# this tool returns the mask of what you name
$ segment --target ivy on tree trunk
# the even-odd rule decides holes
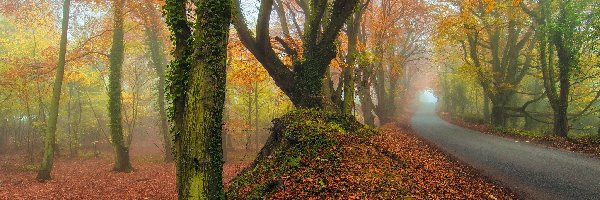
[[[114,0],[113,9],[114,27],[112,41],[112,46],[110,52],[110,67],[108,91],[109,99],[109,104],[108,108],[110,117],[110,127],[111,139],[116,155],[115,164],[113,170],[120,172],[130,172],[132,169],[129,156],[129,148],[126,143],[123,131],[122,118],[122,90],[121,86],[122,72],[122,68],[124,57],[124,12],[125,0]]]
[[[187,10],[185,2],[173,0],[168,0],[164,7],[164,14],[173,36],[175,47],[173,54],[175,60],[170,64],[169,85],[169,96],[173,104],[171,118],[174,124],[174,149],[176,157],[177,173],[177,187],[179,199],[224,199],[222,179],[223,156],[221,135],[222,129],[226,81],[226,64],[227,46],[231,16],[231,2],[227,0],[200,0],[195,2],[196,14],[193,33],[187,24],[192,24],[187,21]]]

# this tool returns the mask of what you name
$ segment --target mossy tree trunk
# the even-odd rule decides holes
[[[196,20],[193,35],[187,21],[185,1],[168,0],[164,7],[168,25],[172,31],[176,48],[173,53],[175,60],[171,65],[171,73],[169,78],[170,94],[174,103],[174,115],[170,117],[174,120],[174,142],[177,170],[177,184],[179,199],[224,199],[222,180],[223,154],[221,141],[222,123],[225,95],[227,42],[231,17],[231,0],[200,0],[195,2],[196,11],[195,16]],[[177,104],[184,94],[186,95],[182,104]],[[190,61],[182,64],[181,61]],[[190,38],[194,41],[190,43]]]
[[[372,112],[375,107],[373,103],[371,92],[372,72],[372,67],[368,65],[359,65],[359,70],[356,76],[357,80],[359,80],[358,93],[361,109],[363,113],[364,123],[371,126],[375,126],[375,117]]]
[[[310,1],[309,5],[304,4],[301,8],[307,17],[302,35],[304,55],[300,59],[298,52],[288,42],[278,37],[274,38],[284,47],[286,53],[293,59],[292,66],[286,66],[272,48],[269,32],[270,17],[274,2],[273,0],[262,0],[260,6],[256,24],[256,35],[249,29],[243,15],[239,0],[233,0],[235,16],[233,22],[241,41],[265,68],[276,84],[290,99],[295,106],[307,108],[322,108],[330,104],[331,98],[323,93],[323,80],[330,63],[336,55],[334,44],[335,39],[347,19],[353,12],[358,0],[318,0]],[[281,8],[278,4],[277,8]]]
[[[362,16],[364,9],[367,5],[358,4],[361,6],[351,16],[346,23],[346,31],[348,38],[348,51],[346,59],[346,67],[343,71],[344,82],[344,99],[342,109],[342,113],[347,114],[352,114],[355,104],[354,105],[355,93],[355,71],[356,59],[358,52],[357,47],[359,30],[360,30]]]
[[[355,79],[357,80],[357,88],[360,105],[364,120],[364,123],[371,126],[375,126],[375,117],[373,113],[374,106],[371,91],[373,81],[374,77],[374,68],[370,62],[363,58],[357,60],[358,64],[358,68]],[[364,30],[366,27],[362,22],[358,28],[363,30],[358,32],[357,36],[362,44],[367,44],[367,38]]]
[[[57,122],[60,98],[64,73],[64,68],[66,64],[65,56],[66,57],[68,27],[70,8],[70,0],[65,0],[63,6],[63,11],[62,28],[60,45],[58,62],[56,70],[55,80],[54,82],[52,99],[50,107],[50,115],[44,141],[44,149],[43,160],[37,176],[37,180],[43,181],[51,179],[51,172],[53,164],[54,150],[56,138],[56,126]]]
[[[558,62],[558,74],[559,90],[551,102],[552,107],[554,111],[554,133],[559,136],[564,137],[568,137],[569,127],[568,110],[571,85],[571,72],[579,63],[579,49],[581,46],[581,42],[576,39],[580,21],[576,7],[576,2],[570,0],[566,0],[560,2],[560,9],[557,22],[557,28],[553,29],[552,42],[556,47]]]
[[[125,0],[113,0],[113,19],[114,24],[112,42],[112,46],[110,52],[110,67],[108,91],[109,99],[110,130],[111,139],[116,155],[115,164],[113,170],[120,172],[130,172],[132,169],[129,156],[129,148],[125,139],[123,131],[122,118],[122,95],[121,97],[122,90],[121,86],[122,72],[122,68],[124,57],[124,12]]]
[[[537,13],[530,10],[522,3],[521,6],[529,16],[535,20],[538,26],[539,61],[543,77],[545,92],[554,114],[554,119],[553,126],[555,134],[562,137],[567,137],[569,130],[569,121],[568,112],[572,69],[578,66],[580,54],[579,50],[583,44],[582,40],[577,33],[581,27],[580,26],[586,15],[583,9],[588,2],[586,1],[574,1],[570,0],[558,1],[558,11],[553,10],[553,0],[541,0],[539,3],[539,9]],[[555,65],[556,56],[558,59]]]
[[[166,78],[165,73],[166,57],[163,52],[164,48],[164,44],[159,36],[160,31],[158,23],[160,19],[160,17],[153,8],[148,7],[146,14],[151,15],[146,23],[145,32],[147,40],[147,44],[150,49],[151,60],[158,77],[158,82],[156,83],[157,91],[157,100],[160,124],[160,133],[163,137],[163,144],[165,151],[165,162],[172,162],[174,158],[171,151],[172,147],[171,137],[169,133],[169,127],[167,113],[166,114],[165,85]]]

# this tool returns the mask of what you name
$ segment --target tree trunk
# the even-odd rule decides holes
[[[377,115],[380,121],[380,125],[382,125],[393,121],[393,117],[396,109],[394,99],[396,94],[396,90],[398,79],[391,77],[386,77],[383,67],[381,67],[378,72],[376,81],[377,105],[375,109]],[[386,79],[389,80],[389,83],[386,82]]]
[[[165,93],[165,72],[166,58],[163,52],[164,48],[164,45],[158,34],[160,30],[157,28],[159,27],[158,22],[154,20],[149,20],[150,25],[144,28],[146,29],[147,42],[151,52],[151,59],[158,77],[157,88],[157,101],[159,114],[160,126],[160,133],[163,138],[163,142],[165,157],[165,162],[172,162],[174,158],[171,150],[172,148],[171,137],[169,133],[169,127],[168,120],[166,112]]]
[[[37,180],[43,181],[51,179],[51,172],[53,164],[54,150],[56,138],[56,126],[57,122],[60,98],[61,91],[64,73],[64,68],[66,63],[65,59],[66,55],[68,27],[70,8],[70,0],[65,0],[63,6],[63,11],[62,28],[60,46],[58,62],[56,70],[56,74],[53,88],[53,92],[50,110],[50,115],[44,141],[44,151],[43,160],[37,175]]]
[[[351,115],[354,107],[355,85],[355,72],[354,74],[356,58],[358,38],[358,34],[362,12],[355,12],[349,19],[347,23],[348,47],[348,52],[346,60],[346,67],[343,71],[344,81],[344,100],[342,110],[344,114]]]
[[[497,105],[495,105],[492,101],[493,107],[492,105],[491,119],[491,123],[495,126],[503,127],[506,126],[506,116],[505,111],[503,106]]]
[[[73,97],[73,93],[72,82],[67,83],[68,90],[68,94],[69,96],[67,104],[67,128],[68,142],[70,158],[71,157],[75,156],[74,155],[73,131],[72,129],[73,125],[72,112],[72,106],[73,102],[72,101]]]
[[[333,45],[326,47],[313,47],[310,45],[305,45],[307,49],[305,51],[305,61],[295,68],[296,91],[294,95],[290,98],[296,106],[304,108],[321,108],[332,107],[333,103],[331,100],[331,91],[323,90],[327,79],[325,77],[327,70],[329,70],[329,65],[331,61],[335,56]]]
[[[285,51],[292,56],[293,64],[293,70],[286,66],[272,48],[269,38],[269,22],[273,5],[273,0],[266,0],[261,2],[256,25],[256,34],[252,33],[246,24],[239,1],[234,1],[235,17],[233,22],[241,41],[265,68],[276,84],[290,99],[296,107],[309,108],[324,108],[329,103],[331,98],[326,97],[323,93],[323,79],[331,61],[336,55],[334,43],[347,18],[351,15],[358,0],[338,0],[331,2],[324,0],[315,1],[311,3],[311,9],[305,11],[308,17],[304,27],[303,40],[303,52],[301,61],[297,56],[297,52],[284,42],[280,42],[285,46]]]
[[[508,117],[506,110],[507,105],[508,106],[512,99],[513,94],[514,96],[514,91],[503,91],[498,93],[490,96],[490,100],[492,105],[491,118],[491,124],[498,127],[507,127]]]
[[[27,124],[26,141],[27,162],[28,163],[33,163],[33,156],[34,152],[33,147],[33,141],[32,143],[34,131],[33,116],[31,113],[31,108],[30,110],[29,102],[26,103],[27,119],[28,117]],[[55,145],[52,146],[56,147]]]
[[[488,123],[490,122],[490,100],[488,94],[484,91],[483,90],[484,97],[483,95],[484,100],[483,113],[485,122]]]
[[[578,30],[579,19],[575,16],[577,12],[574,8],[572,1],[560,1],[558,18],[555,23],[558,28],[549,29],[550,34],[545,30],[541,30],[539,39],[540,45],[540,60],[546,93],[554,113],[554,133],[559,136],[567,138],[569,129],[568,112],[570,89],[571,86],[570,79],[571,68],[577,66],[579,57],[577,42],[575,42],[575,34]],[[551,1],[540,1],[540,22],[541,26],[546,26],[546,23],[552,23]],[[551,45],[547,45],[551,42],[555,46],[558,59],[558,93],[556,87],[556,82],[554,74],[555,69],[553,68],[554,51]]]
[[[374,107],[372,100],[371,93],[370,95],[370,90],[360,92],[362,93],[359,96],[361,104],[361,109],[363,113],[364,123],[370,126],[375,126],[375,122],[374,120],[375,118],[372,112]]]
[[[192,57],[176,55],[176,59],[188,60],[192,61],[189,69],[180,69],[171,73],[179,73],[169,78],[186,77],[190,80],[177,80],[170,79],[172,87],[183,87],[187,93],[187,100],[183,107],[185,123],[181,124],[185,129],[175,133],[174,147],[176,155],[178,199],[224,199],[222,179],[223,156],[222,145],[222,121],[225,97],[227,41],[229,33],[229,25],[231,18],[231,0],[200,0],[195,2],[196,10],[194,33],[193,52]],[[174,0],[167,0],[165,7],[167,20],[176,41],[176,47],[184,51],[193,50],[180,41],[185,36],[179,35],[182,29],[187,29],[185,4]],[[188,86],[178,85],[179,81],[189,82]],[[171,93],[176,98],[180,98],[183,93]],[[183,46],[178,46],[177,42],[180,42]]]
[[[116,156],[115,164],[113,170],[119,172],[130,172],[132,168],[129,158],[129,149],[125,140],[122,122],[122,105],[121,88],[122,68],[124,57],[124,31],[123,27],[124,21],[124,11],[125,0],[114,0],[113,8],[114,26],[112,44],[110,52],[110,63],[109,86],[108,90],[109,96],[109,104],[110,128],[112,143],[115,150]]]
[[[259,149],[260,144],[259,129],[259,106],[258,99],[259,95],[258,86],[258,82],[255,81],[254,86],[254,115],[255,113],[254,120],[254,128],[255,126],[254,135],[254,142],[255,146],[254,147],[255,149]]]
[[[375,126],[374,119],[375,118],[372,113],[374,106],[371,94],[371,82],[372,70],[369,65],[359,65],[359,70],[356,77],[359,82],[358,94],[362,113],[363,113],[364,123],[371,126]]]

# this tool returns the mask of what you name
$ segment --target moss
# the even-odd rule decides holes
[[[352,116],[342,115],[332,112],[313,109],[299,109],[291,112],[278,119],[273,120],[273,134],[281,136],[272,138],[277,138],[269,154],[263,158],[259,157],[254,166],[247,169],[232,181],[227,191],[227,197],[233,199],[259,199],[268,198],[286,186],[285,182],[300,183],[304,182],[307,186],[301,189],[310,195],[317,196],[327,188],[328,179],[337,174],[341,166],[341,158],[344,153],[342,146],[352,143],[363,143],[373,135],[378,134],[376,130],[359,123]]]
[[[204,190],[203,189],[203,185],[205,182],[202,175],[198,175],[191,178],[191,182],[189,188],[189,199],[199,199],[206,196],[207,195],[203,194]]]

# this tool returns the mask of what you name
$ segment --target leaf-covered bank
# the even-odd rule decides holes
[[[371,137],[381,133],[361,124],[349,116],[340,115],[330,112],[314,110],[296,110],[275,120],[272,130],[273,134],[254,163],[233,180],[227,190],[227,198],[232,199],[301,199],[314,198],[361,199],[369,198],[386,199],[398,199],[407,195],[407,191],[403,189],[401,185],[407,178],[407,174],[402,174],[402,162],[394,157],[374,146],[369,142]]]

